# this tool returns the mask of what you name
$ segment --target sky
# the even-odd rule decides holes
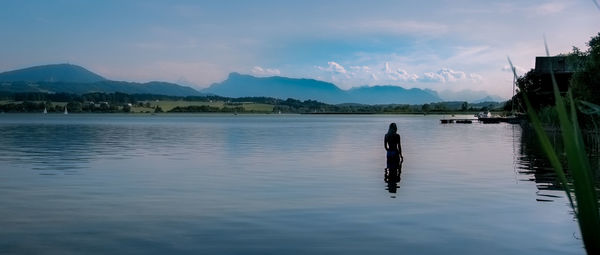
[[[534,67],[535,57],[545,55],[544,37],[552,54],[567,53],[575,46],[584,50],[590,38],[600,33],[600,11],[593,0],[521,0],[494,1],[472,0],[395,1],[310,1],[235,1],[77,0],[34,1],[0,0],[0,72],[37,65],[64,63],[80,65],[109,79],[142,82],[159,80],[187,85],[200,89],[224,80],[231,71],[258,76],[280,76],[317,79],[332,82],[343,89],[359,86],[394,85],[410,88],[426,88],[438,91],[453,91],[468,90],[481,91],[507,98],[512,95],[512,76],[506,57],[511,58],[520,75]]]

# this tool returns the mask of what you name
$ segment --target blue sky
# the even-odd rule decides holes
[[[473,1],[469,0],[407,1],[113,1],[58,0],[51,1],[21,1],[3,0],[0,12],[2,40],[0,51],[0,72],[39,64],[66,63],[78,64],[111,79],[144,82],[154,80],[183,83],[199,89],[224,79],[230,71],[263,76],[276,75],[319,79],[332,82],[344,89],[356,86],[381,84],[454,91],[466,89],[479,90],[506,97],[510,97],[512,76],[507,68],[506,56],[510,56],[521,73],[534,67],[535,56],[545,55],[543,40],[546,35],[551,54],[566,53],[574,46],[586,48],[585,43],[600,30],[600,12],[592,0]]]

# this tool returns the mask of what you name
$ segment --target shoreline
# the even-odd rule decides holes
[[[224,112],[163,112],[157,113],[137,112],[133,113],[121,112],[71,112],[67,114],[59,112],[40,113],[36,112],[0,112],[0,115],[39,115],[43,116],[72,115],[115,115],[123,115],[140,116],[147,115],[151,116],[160,115],[179,115],[194,114],[217,115],[230,115],[234,116],[239,115],[442,115],[474,115],[478,112],[432,112],[428,113],[418,112],[318,112],[298,113],[290,112],[286,113],[258,112],[240,112],[236,113]]]

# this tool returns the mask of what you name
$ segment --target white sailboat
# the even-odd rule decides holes
[[[46,106],[43,111],[43,114],[47,114],[47,111]]]
[[[64,112],[65,115],[68,114],[67,108],[65,105]]]

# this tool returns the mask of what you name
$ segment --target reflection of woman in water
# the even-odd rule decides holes
[[[384,138],[384,146],[387,152],[387,169],[398,169],[403,161],[403,157],[402,153],[400,136],[397,132],[397,127],[395,123],[390,123],[388,131]]]
[[[390,194],[391,193],[396,193],[398,188],[399,188],[399,184],[401,180],[401,170],[402,164],[400,164],[398,168],[387,168],[385,169],[384,180],[387,184],[386,190],[388,190]]]

